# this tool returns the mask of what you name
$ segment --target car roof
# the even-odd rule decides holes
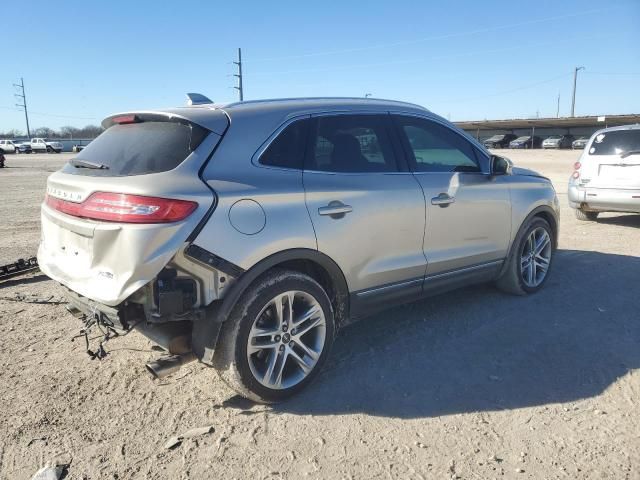
[[[596,134],[609,132],[613,131],[630,130],[636,130],[640,129],[640,124],[630,124],[632,125],[627,125],[611,127],[601,129],[595,132],[592,136],[596,135]]]
[[[290,98],[255,100],[231,103],[220,107],[231,114],[236,111],[246,110],[257,111],[283,111],[304,113],[316,111],[350,109],[365,110],[369,108],[379,109],[408,110],[418,110],[422,112],[427,111],[424,107],[412,103],[393,100],[357,97],[305,97],[301,98]]]
[[[111,125],[109,120],[121,115],[134,114],[161,114],[183,118],[220,134],[223,132],[227,122],[220,117],[229,117],[232,121],[234,116],[242,117],[258,115],[268,121],[267,117],[273,122],[278,123],[293,117],[314,113],[348,111],[358,112],[375,111],[389,111],[413,113],[432,114],[426,108],[412,103],[391,100],[356,97],[310,97],[308,98],[293,98],[254,100],[224,104],[203,104],[163,109],[122,112],[111,115],[103,120],[102,125],[106,128]]]

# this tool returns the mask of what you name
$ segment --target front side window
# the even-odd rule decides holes
[[[308,120],[300,120],[292,123],[285,128],[260,156],[259,163],[263,165],[285,168],[302,169]]]
[[[386,117],[375,115],[339,115],[318,117],[314,123],[313,131],[306,168],[310,170],[329,172],[358,173],[383,172],[397,172],[397,166],[387,128]]]
[[[472,146],[464,137],[451,129],[436,122],[418,118],[406,117],[397,117],[397,122],[409,145],[409,160],[414,170],[421,172],[482,172]]]

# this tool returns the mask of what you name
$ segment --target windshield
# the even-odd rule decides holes
[[[548,137],[547,140],[560,140],[561,138],[561,136],[550,136],[552,137]]]
[[[506,136],[502,135],[495,135],[491,137],[486,141],[497,141],[501,140]]]
[[[589,150],[589,155],[619,155],[627,152],[640,150],[640,129],[635,129],[631,130],[618,130],[600,133],[594,139]]]
[[[522,136],[513,141],[518,142],[524,142],[529,140],[531,138],[528,136]]]
[[[92,176],[131,176],[162,172],[171,170],[183,162],[205,137],[208,132],[203,128],[193,125],[174,122],[151,122],[147,122],[119,125],[115,125],[109,128],[78,153],[63,169],[64,173]],[[91,164],[101,166],[101,168],[90,168]]]

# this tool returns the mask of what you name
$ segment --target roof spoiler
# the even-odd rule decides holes
[[[213,104],[214,102],[207,97],[201,94],[197,93],[188,93],[186,94],[187,98],[187,104],[188,106],[208,104]]]

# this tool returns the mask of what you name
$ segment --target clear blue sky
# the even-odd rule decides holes
[[[25,129],[23,114],[15,110],[12,84],[24,76],[33,127],[94,124],[115,111],[182,105],[185,91],[202,92],[219,103],[235,100],[233,60],[238,46],[243,47],[246,99],[300,96],[372,96],[413,101],[453,120],[547,116],[555,116],[557,94],[561,96],[560,114],[569,114],[573,66],[586,66],[579,74],[576,114],[640,113],[640,0],[494,1],[371,1],[203,2],[113,1],[104,2],[66,1],[56,3],[32,0],[26,9],[19,1],[5,2],[2,9],[3,20],[2,36],[5,49],[0,74],[0,130]]]

